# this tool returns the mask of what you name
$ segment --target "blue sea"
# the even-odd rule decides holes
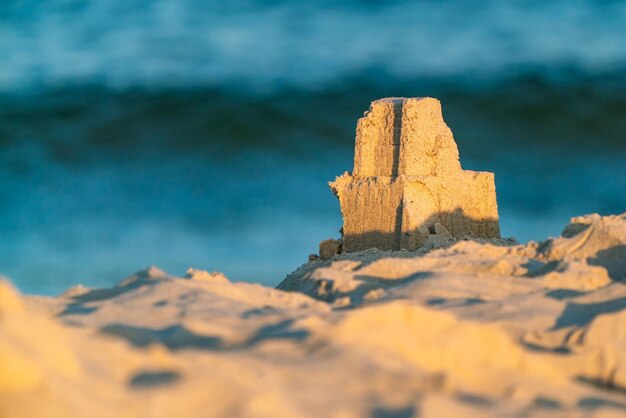
[[[145,266],[156,265],[179,276],[189,267],[223,272],[232,279],[275,285],[314,253],[320,240],[339,236],[341,221],[338,203],[326,183],[352,167],[355,123],[373,99],[390,96],[433,96],[442,100],[445,119],[455,134],[464,168],[495,172],[502,232],[523,242],[558,235],[570,217],[592,212],[606,214],[626,212],[626,1],[366,1],[36,0],[3,0],[0,6],[0,272],[27,293],[56,294],[75,284],[107,287]]]

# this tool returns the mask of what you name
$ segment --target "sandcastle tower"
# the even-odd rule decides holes
[[[341,252],[350,252],[374,248],[385,250],[414,250],[422,246],[430,234],[443,234],[455,237],[473,237],[496,238],[500,237],[494,178],[493,173],[463,170],[460,165],[458,150],[451,131],[443,120],[440,101],[433,98],[387,98],[373,101],[370,108],[358,122],[356,132],[356,142],[353,174],[345,173],[329,184],[333,192],[338,196],[344,221]]]

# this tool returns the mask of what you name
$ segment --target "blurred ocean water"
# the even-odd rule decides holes
[[[325,183],[352,167],[355,122],[373,99],[388,96],[434,96],[442,100],[445,119],[455,134],[464,168],[495,171],[503,234],[524,241],[557,234],[570,217],[590,212],[615,213],[626,210],[626,3],[606,1],[419,2],[189,1],[88,0],[82,1],[8,1],[0,2],[0,271],[26,292],[55,293],[77,283],[93,286],[106,286],[152,263],[180,275],[189,267],[223,271],[233,279],[275,284],[313,253],[321,239],[339,236],[339,205]]]

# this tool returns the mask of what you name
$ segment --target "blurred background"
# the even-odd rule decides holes
[[[0,271],[25,292],[55,294],[74,284],[106,287],[150,264],[182,276],[188,267],[223,271],[229,278],[275,285],[316,251],[319,240],[339,236],[341,221],[338,203],[326,183],[352,167],[355,123],[373,99],[388,96],[433,96],[442,100],[445,120],[454,132],[464,168],[495,171],[502,232],[523,241],[559,234],[570,217],[592,212],[607,214],[626,211],[626,2],[611,1],[381,1],[31,0],[2,0],[0,10]]]

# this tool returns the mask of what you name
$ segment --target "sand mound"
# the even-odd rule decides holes
[[[623,282],[626,215],[603,217],[592,215],[573,219],[561,237],[524,245],[506,239],[473,241],[441,236],[415,252],[371,250],[334,256],[331,260],[309,262],[287,277],[277,290],[250,283],[231,283],[223,274],[190,270],[185,277],[172,276],[154,267],[140,272],[108,289],[73,288],[56,298],[20,296],[7,281],[0,281],[0,417],[115,417],[278,416],[301,417],[582,416],[624,416],[626,410],[626,286]]]
[[[295,290],[326,301],[334,301],[345,296],[350,298],[351,304],[361,304],[363,297],[371,292],[407,283],[419,278],[450,273],[479,277],[515,277],[531,286],[542,288],[580,290],[592,290],[607,286],[613,281],[626,281],[626,214],[602,217],[595,214],[574,218],[565,228],[561,237],[548,239],[540,243],[532,242],[526,245],[519,245],[512,239],[458,239],[441,235],[433,235],[425,246],[415,251],[381,251],[377,249],[337,255],[331,260],[313,260],[289,275],[277,288],[287,290]]]
[[[0,395],[0,399],[23,392],[29,392],[38,390],[44,385],[46,381],[51,382],[61,379],[77,379],[80,375],[80,367],[72,351],[71,347],[65,340],[64,330],[51,318],[35,309],[25,309],[24,304],[17,293],[8,282],[0,280]]]
[[[626,214],[602,217],[596,214],[573,218],[563,231],[562,238],[553,239],[542,243],[539,249],[542,259],[551,261],[564,260],[584,260],[590,265],[604,267],[609,275],[614,280],[626,281]]]

